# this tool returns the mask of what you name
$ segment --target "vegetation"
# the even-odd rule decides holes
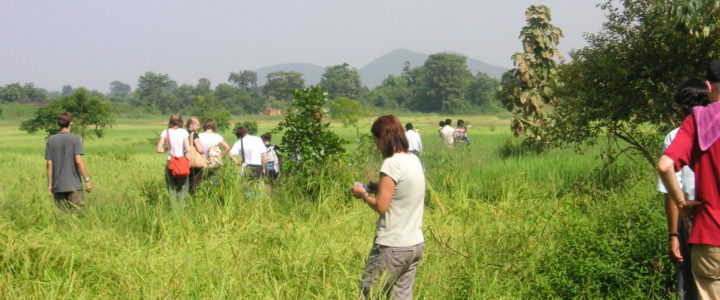
[[[283,162],[288,173],[298,172],[297,176],[301,177],[321,171],[322,167],[329,158],[344,152],[341,139],[333,132],[328,129],[330,123],[323,122],[323,108],[327,101],[327,94],[320,88],[315,85],[305,89],[293,91],[294,99],[291,103],[291,107],[286,114],[284,121],[279,123],[276,132],[283,132],[281,146],[287,159]]]
[[[679,125],[683,117],[672,99],[677,88],[682,81],[691,77],[704,78],[706,67],[709,62],[720,55],[720,39],[717,35],[699,36],[688,33],[671,18],[664,17],[682,7],[681,1],[622,1],[622,7],[616,7],[613,0],[603,6],[610,13],[601,33],[587,35],[588,46],[571,53],[572,62],[562,66],[560,76],[565,88],[559,90],[563,100],[558,102],[552,120],[554,124],[552,142],[559,145],[594,143],[599,137],[608,136],[610,141],[605,154],[610,160],[623,153],[638,152],[650,165],[654,165],[661,149],[662,136]]]
[[[85,141],[85,158],[95,189],[85,196],[87,206],[83,218],[59,213],[44,190],[43,135],[28,135],[10,126],[0,127],[0,162],[5,168],[22,171],[0,173],[0,294],[4,298],[177,298],[228,297],[290,299],[348,299],[358,297],[358,282],[373,238],[376,214],[363,203],[351,197],[347,189],[355,181],[376,178],[379,165],[376,149],[371,157],[352,144],[345,155],[335,156],[305,180],[318,183],[318,192],[310,194],[290,176],[271,190],[251,186],[237,175],[237,166],[227,163],[214,185],[205,182],[183,210],[171,210],[163,178],[164,156],[155,154],[148,138],[155,139],[167,117],[160,115],[142,120],[121,119],[105,138]],[[550,150],[542,154],[501,154],[500,149],[514,138],[506,131],[508,120],[492,116],[462,115],[474,125],[470,132],[474,146],[445,150],[435,134],[437,115],[402,116],[401,122],[412,122],[420,131],[426,150],[422,157],[429,186],[424,222],[426,250],[418,272],[414,293],[418,299],[551,298],[671,298],[672,267],[666,257],[662,205],[652,188],[656,177],[644,165],[622,158],[607,170],[595,156],[601,148],[587,148],[588,156],[565,150]],[[327,129],[348,140],[355,134],[353,130],[333,123]],[[259,132],[269,131],[276,125],[267,119],[248,119],[259,123]],[[360,119],[362,131],[367,132],[372,118]],[[228,143],[236,138],[224,133]],[[252,187],[254,194],[244,192]]]
[[[358,135],[359,135],[359,119],[368,115],[369,115],[369,111],[366,110],[359,101],[350,99],[345,97],[339,97],[329,103],[329,116],[334,119],[340,121],[345,126],[354,126]]]
[[[542,135],[548,125],[543,108],[547,104],[555,105],[556,99],[555,90],[559,84],[556,59],[562,59],[557,46],[562,35],[562,31],[550,23],[551,19],[550,9],[545,5],[537,6],[532,5],[526,11],[527,25],[523,28],[520,34],[524,52],[513,54],[512,59],[516,68],[510,70],[503,74],[502,84],[498,89],[498,96],[507,109],[513,113],[513,119],[511,123],[511,129],[516,136],[527,135],[530,144],[538,145],[543,143]]]
[[[38,107],[32,119],[22,122],[19,129],[32,133],[43,131],[49,136],[60,131],[57,121],[58,115],[63,112],[71,112],[73,115],[73,121],[72,132],[81,136],[83,140],[93,135],[97,137],[102,137],[106,129],[111,127],[113,123],[113,117],[108,103],[99,95],[91,92],[87,92],[84,88],[79,88],[74,90],[72,94],[67,96],[63,96],[60,100],[53,102],[46,106]]]

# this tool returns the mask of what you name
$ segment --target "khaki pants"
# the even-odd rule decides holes
[[[692,269],[696,284],[698,289],[698,293],[702,299],[720,299],[720,247],[702,244],[693,244],[691,252],[692,254]]]
[[[65,212],[79,213],[84,206],[83,191],[79,190],[80,191],[58,192],[53,194],[54,199],[56,207]]]
[[[424,242],[416,245],[407,247],[390,247],[377,244],[374,244],[368,257],[361,283],[361,299],[391,298],[396,299],[412,299],[414,280],[418,264],[422,257],[424,249]]]

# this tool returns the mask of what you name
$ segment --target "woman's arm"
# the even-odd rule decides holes
[[[228,142],[222,141],[221,140],[220,145],[223,147],[223,151],[221,155],[221,158],[223,158],[229,154],[231,148],[230,148],[229,144],[226,143]]]
[[[156,151],[157,153],[161,153],[165,152],[164,145],[164,139],[161,137],[157,144]]]
[[[194,139],[194,145],[196,149],[199,154],[204,154],[204,150],[200,141],[200,139]]]
[[[183,139],[183,146],[184,152],[188,152],[189,148],[190,150],[190,145],[187,139]]]
[[[353,187],[353,193],[356,197],[361,198],[374,210],[380,214],[384,214],[389,208],[396,185],[395,181],[387,175],[381,173],[378,185],[378,191],[375,197],[370,196],[369,192],[364,189],[363,187],[358,185]]]

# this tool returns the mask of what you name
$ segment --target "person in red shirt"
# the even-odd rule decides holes
[[[707,82],[710,104],[705,107],[697,106],[693,108],[693,113],[684,120],[675,138],[658,162],[657,169],[670,197],[677,206],[687,212],[693,210],[692,230],[687,243],[692,245],[691,256],[692,269],[698,291],[702,299],[720,299],[720,143],[718,139],[720,135],[720,60],[714,60],[708,65]],[[695,172],[696,188],[695,201],[687,201],[674,174],[687,164]],[[677,234],[670,233],[671,247]],[[681,255],[678,260],[683,261]]]

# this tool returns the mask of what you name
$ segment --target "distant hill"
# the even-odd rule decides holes
[[[400,75],[405,61],[410,62],[411,68],[422,66],[429,55],[405,49],[399,49],[377,58],[367,65],[358,70],[360,74],[363,84],[371,88],[373,88],[380,84],[389,75]],[[483,72],[487,74],[491,77],[499,79],[507,69],[502,67],[491,65],[477,59],[467,57],[467,66],[474,76],[479,72]],[[462,55],[458,52],[447,52]]]
[[[388,75],[401,75],[403,66],[406,61],[410,62],[412,68],[422,66],[429,55],[405,49],[398,49],[377,58],[365,66],[358,69],[363,85],[373,88],[380,84]],[[258,74],[258,85],[264,85],[267,73],[277,71],[294,71],[302,73],[306,84],[318,84],[323,73],[326,67],[311,64],[293,63],[291,64],[282,64],[265,67],[256,70]],[[467,62],[468,67],[474,76],[478,72],[483,72],[492,77],[499,79],[507,69],[500,67],[488,64],[480,60],[468,57]],[[448,52],[450,53],[461,54],[454,52]]]
[[[321,77],[325,70],[325,67],[313,64],[299,63],[289,63],[287,64],[280,64],[261,68],[256,70],[258,78],[258,85],[264,85],[266,81],[266,75],[271,72],[282,71],[288,72],[292,71],[302,73],[303,75],[302,77],[305,81],[305,85],[315,84],[319,83]]]

